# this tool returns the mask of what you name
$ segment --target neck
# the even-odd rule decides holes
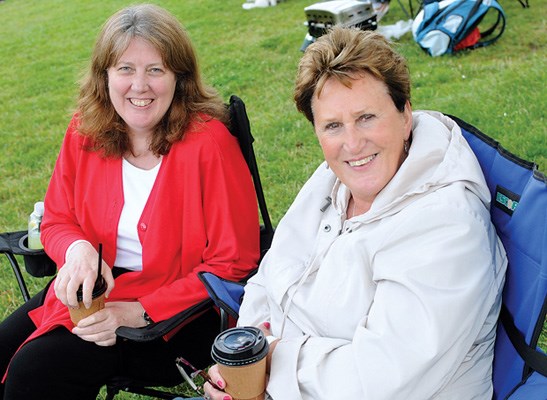
[[[347,218],[350,219],[358,215],[360,215],[365,213],[369,210],[371,205],[368,203],[363,204],[356,201],[354,196],[352,195],[348,203],[347,210],[346,209]]]
[[[124,158],[131,164],[138,168],[148,170],[154,168],[160,162],[161,156],[157,156],[149,149],[137,153],[133,150],[128,151]]]

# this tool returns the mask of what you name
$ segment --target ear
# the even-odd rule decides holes
[[[405,140],[409,140],[412,128],[412,108],[409,100],[407,100],[404,109],[403,114],[405,130]]]

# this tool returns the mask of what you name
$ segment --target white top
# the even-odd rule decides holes
[[[255,326],[265,321],[271,322],[272,335],[281,338],[273,353],[270,378],[267,386],[268,398],[283,400],[371,399],[376,400],[492,400],[491,371],[496,324],[507,262],[504,250],[490,221],[489,208],[490,195],[476,158],[454,122],[439,113],[415,112],[413,116],[413,141],[407,158],[394,177],[376,198],[368,212],[346,220],[349,191],[323,162],[305,185],[277,227],[272,245],[257,273],[246,286],[238,324]]]
[[[122,167],[124,203],[118,226],[117,252],[114,266],[136,271],[142,270],[142,246],[138,236],[137,225],[147,202],[161,165],[161,161],[153,168],[149,170],[144,170],[136,167],[131,164],[127,160],[123,159]]]

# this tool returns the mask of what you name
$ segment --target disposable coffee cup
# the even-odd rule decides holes
[[[269,346],[261,330],[254,327],[239,327],[225,330],[217,336],[213,344],[211,353],[213,360],[219,365],[219,371],[226,383],[225,391],[232,396],[234,400],[263,400],[266,386],[266,357],[269,350]]]
[[[85,318],[104,308],[105,293],[107,289],[107,284],[103,277],[99,276],[95,283],[92,294],[92,303],[89,309],[86,308],[83,302],[83,290],[81,284],[76,294],[78,302],[78,308],[76,309],[69,308],[70,317],[75,326],[80,320]]]

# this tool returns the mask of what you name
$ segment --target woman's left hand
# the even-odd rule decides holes
[[[209,382],[205,382],[204,388],[206,395],[206,399],[216,400],[233,399],[227,393],[223,391],[226,386],[225,382],[219,371],[218,364],[215,364],[209,368],[208,373],[211,379],[216,385],[219,389],[213,387]]]
[[[144,308],[138,301],[134,302],[109,302],[105,304],[105,308],[83,319],[73,328],[72,333],[87,341],[93,342],[101,346],[113,346],[116,342],[116,329],[121,326],[136,327],[141,327],[147,325],[142,316]]]
[[[221,390],[218,390],[211,385],[207,381],[204,386],[207,397],[212,400],[220,400],[231,399],[231,396],[227,396],[225,392],[221,391],[226,387],[226,383],[221,375],[217,363],[210,368],[208,372],[211,379],[217,386]],[[269,352],[267,358],[267,374],[269,374],[272,354],[279,340],[279,338],[270,344]],[[265,336],[270,336],[272,335],[270,323],[268,322],[264,322],[258,326]]]

